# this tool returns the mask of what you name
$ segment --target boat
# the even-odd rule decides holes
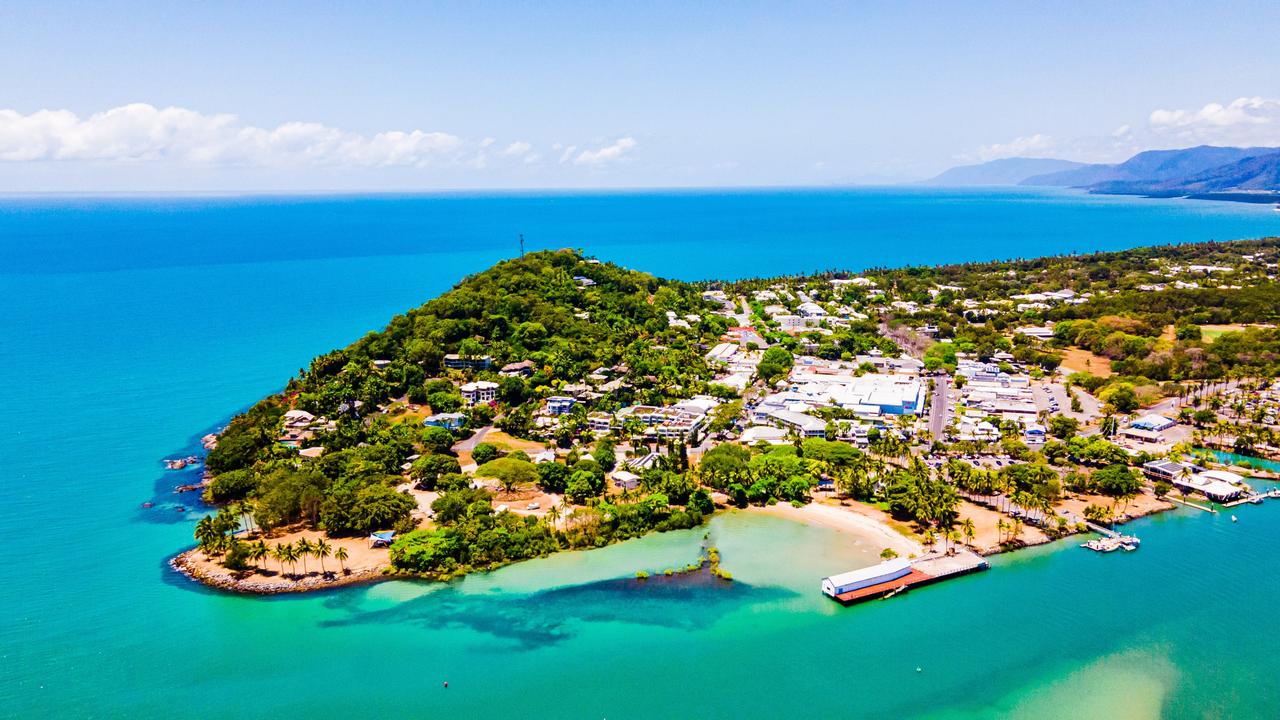
[[[1238,518],[1233,514],[1231,517],[1231,521],[1234,523],[1238,522]]]
[[[1109,539],[1098,538],[1084,543],[1080,546],[1099,552],[1108,553],[1119,549],[1119,545]]]

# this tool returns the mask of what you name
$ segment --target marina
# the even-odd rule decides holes
[[[1228,508],[1232,508],[1244,504],[1262,504],[1265,499],[1280,499],[1280,489],[1273,489],[1268,491],[1264,491],[1254,492],[1238,499],[1224,504],[1223,507]]]

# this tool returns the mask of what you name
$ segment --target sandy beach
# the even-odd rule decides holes
[[[1150,490],[1145,489],[1126,505],[1122,504],[1116,507],[1119,523],[1156,513],[1174,509],[1177,505],[1171,501],[1156,498]],[[1087,506],[1094,505],[1111,508],[1115,500],[1109,496],[1075,494],[1059,502],[1055,507],[1060,513],[1065,511],[1082,517]],[[1203,504],[1203,498],[1192,496],[1188,500]]]
[[[798,508],[785,503],[761,507],[752,506],[753,510],[797,521],[819,525],[859,536],[880,547],[892,549],[902,557],[918,556],[924,553],[923,547],[917,542],[897,531],[884,522],[861,511],[859,507],[827,504],[813,502]],[[874,507],[865,509],[878,513]]]
[[[266,594],[315,590],[369,582],[380,578],[389,566],[388,550],[384,548],[371,548],[368,538],[324,538],[335,551],[339,546],[347,549],[348,557],[342,565],[334,557],[325,558],[323,566],[327,574],[321,575],[321,564],[318,558],[307,557],[305,575],[302,562],[296,563],[296,577],[294,565],[286,563],[284,569],[287,574],[282,574],[279,562],[270,556],[259,562],[256,568],[237,573],[229,570],[221,565],[221,556],[211,557],[197,548],[179,554],[169,562],[173,568],[192,579],[217,588],[239,592]],[[315,531],[285,533],[265,539],[269,547],[284,543],[295,543],[304,537],[312,543],[324,536]],[[248,542],[257,542],[255,537]]]
[[[1012,522],[1011,518],[994,510],[963,499],[958,509],[959,517],[957,527],[967,519],[973,521],[975,534],[972,540],[961,540],[970,544],[975,551],[984,555],[995,554],[1005,550],[1000,544],[1001,538],[1009,539],[1008,529],[1002,533],[999,527],[1000,520],[1004,520],[1006,524]],[[1031,525],[1024,525],[1018,537],[1025,546],[1042,544],[1050,541],[1049,537],[1041,530]]]

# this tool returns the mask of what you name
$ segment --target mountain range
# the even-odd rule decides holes
[[[1014,157],[978,164],[954,167],[933,178],[919,183],[924,185],[953,187],[972,186],[1015,185],[1030,177],[1055,175],[1089,167],[1084,163],[1048,158],[1030,158]]]
[[[1081,188],[1093,193],[1165,196],[1182,196],[1212,194],[1236,194],[1232,199],[1273,200],[1273,194],[1280,193],[1280,147],[1237,147],[1199,146],[1185,149],[1144,151],[1118,164],[1085,164],[1038,158],[1009,158],[981,164],[953,168],[924,183],[935,186],[1011,185]],[[1036,168],[1054,168],[1056,162],[1057,168],[1037,172]]]

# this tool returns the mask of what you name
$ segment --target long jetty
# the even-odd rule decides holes
[[[906,592],[910,589],[990,568],[988,561],[980,555],[968,550],[957,549],[948,554],[930,555],[911,562],[909,572],[903,576],[847,592],[828,595],[845,606],[873,599],[887,599]]]

